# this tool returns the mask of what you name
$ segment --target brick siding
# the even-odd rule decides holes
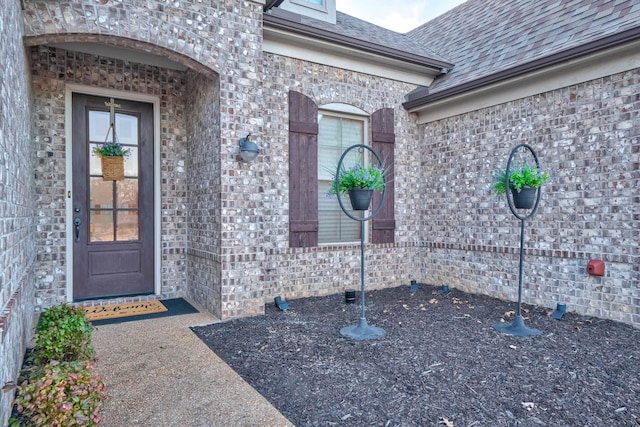
[[[221,317],[221,294],[222,264],[220,259],[221,229],[221,216],[223,212],[221,205],[220,137],[219,84],[218,80],[213,80],[196,73],[189,72],[187,83],[187,99],[192,100],[187,106],[188,164],[189,184],[188,188],[189,208],[188,249],[187,248],[188,267],[189,295],[217,316]]]
[[[190,280],[195,282],[191,295],[224,318],[260,312],[261,301],[245,299],[236,284],[237,276],[250,281],[253,288],[260,286],[262,249],[255,223],[259,223],[256,206],[261,190],[262,166],[238,165],[237,140],[248,133],[261,134],[262,121],[259,109],[262,94],[260,83],[262,72],[262,3],[229,1],[165,3],[61,1],[44,3],[24,1],[26,36],[25,43],[32,46],[32,76],[37,108],[45,113],[39,120],[39,151],[43,153],[43,159],[37,171],[38,206],[46,231],[39,241],[38,280],[38,306],[47,306],[67,299],[65,270],[64,211],[64,84],[73,83],[160,96],[161,121],[162,263],[162,297],[187,296]],[[92,42],[144,51],[173,60],[189,67],[191,74],[146,65],[43,47],[43,42]],[[203,218],[203,202],[197,194],[189,198],[187,169],[192,168],[199,173],[203,164],[192,160],[186,153],[213,149],[213,165],[205,165],[220,176],[219,189],[207,188],[209,200],[234,211],[225,216],[223,211],[210,210]],[[212,123],[209,118],[200,123],[188,122],[185,113],[187,106],[207,106],[206,94],[193,90],[206,78],[213,80],[220,107],[210,111],[218,114],[217,126],[204,132],[204,128]],[[219,236],[212,235],[209,229],[199,229],[193,221],[211,221],[215,215],[226,225]],[[213,309],[218,300],[226,303],[224,311]],[[199,269],[188,276],[189,262]],[[192,188],[206,183],[207,177],[202,177],[201,183],[191,182]],[[192,206],[200,209],[190,216]],[[235,259],[243,259],[240,267]]]
[[[370,113],[382,108],[393,107],[396,120],[395,169],[396,219],[395,244],[366,244],[365,288],[372,289],[409,284],[411,279],[419,279],[421,273],[419,258],[421,250],[418,237],[419,193],[414,189],[419,188],[419,143],[415,119],[402,108],[403,95],[414,89],[412,85],[273,54],[265,54],[264,99],[265,109],[265,152],[262,161],[265,166],[265,193],[262,201],[265,255],[264,270],[264,285],[257,296],[269,301],[278,295],[290,298],[337,293],[347,288],[360,288],[360,244],[323,245],[311,248],[289,248],[288,219],[288,125],[287,98],[289,89],[301,92],[310,97],[319,106],[337,102],[352,105]]]
[[[567,303],[567,309],[580,313],[640,325],[640,221],[638,217],[640,174],[639,118],[640,70],[631,71],[430,123],[422,127],[424,134],[422,169],[423,183],[422,239],[426,246],[424,269],[426,281],[436,284],[446,283],[466,290],[513,300],[517,299],[520,222],[510,211],[504,198],[491,196],[491,171],[505,166],[512,147],[525,142],[534,148],[544,169],[550,172],[552,179],[543,189],[541,201],[536,215],[525,223],[524,302],[555,308],[557,302]],[[606,270],[605,277],[591,276],[585,270],[590,259],[604,259]]]
[[[33,297],[34,279],[32,272],[35,258],[35,231],[33,197],[33,173],[34,153],[32,145],[27,61],[22,41],[21,11],[19,2],[0,2],[0,35],[2,39],[0,46],[0,57],[2,61],[0,68],[0,183],[0,386],[0,425],[6,425],[11,410],[15,389],[4,384],[15,382],[23,360],[26,344],[31,336],[34,307]],[[6,58],[11,58],[11,66],[7,66]]]

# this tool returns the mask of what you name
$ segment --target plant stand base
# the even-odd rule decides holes
[[[515,320],[510,324],[494,324],[494,329],[500,332],[516,336],[537,336],[542,334],[542,331],[532,328],[527,327],[524,323],[524,319],[520,316],[516,316]]]
[[[360,318],[358,325],[350,326],[342,328],[340,332],[342,336],[354,339],[355,340],[371,340],[384,338],[386,336],[386,332],[384,329],[377,327],[368,325],[365,318]]]

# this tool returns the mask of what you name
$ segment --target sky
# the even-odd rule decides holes
[[[336,6],[339,11],[358,18],[401,33],[405,33],[438,16],[464,2],[465,0],[355,0],[336,0]]]

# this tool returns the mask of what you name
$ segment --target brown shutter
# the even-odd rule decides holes
[[[372,141],[372,148],[379,154],[385,165],[386,171],[386,179],[387,183],[384,204],[380,212],[372,221],[372,243],[393,243],[395,226],[394,207],[394,146],[395,142],[394,123],[394,111],[390,108],[384,108],[373,113],[371,117]],[[372,206],[377,207],[380,201],[381,193],[375,192]]]
[[[301,93],[289,91],[289,237],[290,247],[304,247],[317,246],[318,242],[318,132],[318,108],[312,100]]]

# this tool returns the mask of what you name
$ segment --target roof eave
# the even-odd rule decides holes
[[[266,0],[265,4],[263,7],[263,11],[266,12],[273,8],[279,7],[284,0]]]
[[[407,95],[403,106],[406,110],[415,111],[424,106],[443,99],[472,91],[479,88],[524,75],[547,67],[560,64],[567,61],[591,54],[629,42],[640,39],[640,26],[606,37],[532,61],[452,87],[433,93],[426,93],[422,91]]]
[[[275,29],[313,38],[345,47],[359,50],[381,56],[421,66],[432,69],[438,73],[451,68],[454,64],[418,55],[413,54],[340,34],[303,24],[303,23],[272,14],[264,14],[264,26]]]

